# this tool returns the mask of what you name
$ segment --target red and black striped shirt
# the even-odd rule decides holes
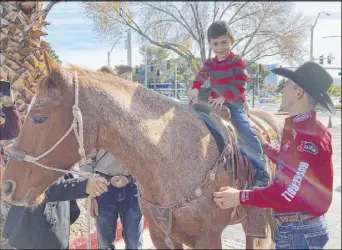
[[[210,77],[210,88],[211,86],[210,95],[212,98],[216,98],[222,96],[228,101],[234,101],[245,102],[245,91],[247,83],[248,78],[247,71],[245,67],[245,63],[241,57],[230,52],[229,56],[224,60],[220,61],[216,57],[207,59],[202,68],[197,75],[193,83],[192,88],[200,89],[206,80]]]

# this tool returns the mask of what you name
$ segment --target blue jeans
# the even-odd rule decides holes
[[[143,239],[142,235],[143,231],[143,217],[138,203],[137,192],[137,186],[134,181],[121,188],[117,188],[111,185],[108,186],[108,192],[104,193],[100,196],[96,198],[98,203],[99,214],[96,218],[96,225],[99,249],[115,249],[114,240],[115,242],[118,216],[120,216],[122,227],[122,233],[126,249],[142,249],[143,243]]]
[[[250,159],[254,166],[256,170],[265,170],[265,160],[262,147],[260,142],[250,122],[245,108],[243,103],[234,102],[224,103],[225,107],[226,106],[230,109],[231,115],[231,121],[237,133],[237,137],[240,145],[239,150]]]
[[[302,221],[281,223],[275,231],[274,234],[274,240],[276,244],[276,249],[323,249],[329,239],[328,231],[326,222],[324,216],[319,216],[312,219]],[[295,212],[291,214],[296,214]]]

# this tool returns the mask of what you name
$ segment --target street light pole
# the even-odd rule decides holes
[[[316,18],[315,22],[313,26],[311,26],[310,31],[311,35],[310,42],[310,61],[314,61],[313,52],[313,43],[314,33],[314,29],[317,23],[318,19],[321,14],[326,14],[324,15],[330,16],[330,14],[325,12],[319,12]]]
[[[144,74],[145,72],[144,77],[145,75],[144,84],[147,89],[147,39],[146,36],[144,42],[145,40],[145,70]]]
[[[110,55],[114,47],[118,42],[119,40],[120,42],[120,39],[124,37],[121,36],[117,38],[114,43],[111,49],[109,49],[111,50],[107,52],[107,61],[109,67],[110,65]]]

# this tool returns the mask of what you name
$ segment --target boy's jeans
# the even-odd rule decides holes
[[[137,192],[137,186],[134,181],[121,188],[117,188],[111,185],[108,186],[108,192],[102,194],[101,196],[97,197],[98,209],[99,214],[96,218],[96,223],[98,242],[99,249],[115,249],[114,241],[116,236],[117,222],[118,216],[120,216],[122,227],[122,233],[126,249],[142,249],[143,241],[142,232],[143,234],[143,217],[138,203]]]
[[[240,151],[248,157],[252,162],[256,170],[265,170],[265,159],[263,154],[263,150],[260,142],[250,122],[245,108],[243,103],[234,102],[224,103],[225,107],[226,106],[230,109],[231,115],[231,121],[237,133],[237,137],[240,145]]]
[[[329,239],[328,231],[326,222],[324,216],[315,217],[315,218],[303,221],[293,222],[280,223],[277,229],[275,229],[274,236],[274,240],[276,244],[276,249],[323,249]],[[286,215],[291,215],[290,213]]]

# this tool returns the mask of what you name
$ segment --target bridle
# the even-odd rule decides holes
[[[74,75],[75,102],[72,108],[73,121],[70,127],[64,135],[49,149],[44,153],[36,157],[30,155],[16,146],[12,146],[9,152],[9,159],[16,161],[20,163],[26,162],[31,163],[39,167],[50,170],[61,172],[67,174],[75,174],[87,178],[97,178],[98,175],[86,172],[67,170],[55,168],[40,163],[38,162],[49,154],[61,144],[71,133],[73,130],[75,135],[77,142],[79,146],[78,153],[82,159],[80,161],[81,165],[85,164],[87,160],[86,159],[83,137],[83,120],[82,113],[79,107],[79,86],[77,72],[75,72]]]
[[[35,157],[28,154],[24,151],[15,146],[12,146],[9,152],[9,159],[16,161],[20,163],[26,162],[31,163],[39,167],[49,170],[60,172],[66,174],[70,173],[90,179],[97,179],[104,182],[108,182],[103,178],[98,175],[98,174],[86,172],[79,171],[67,170],[55,168],[39,163],[39,159],[40,160],[45,157],[58,147],[73,130],[79,147],[78,152],[81,158],[80,163],[82,165],[86,163],[86,158],[84,146],[83,135],[83,120],[82,113],[79,107],[79,89],[78,76],[76,70],[74,73],[74,82],[75,102],[72,108],[73,121],[70,127],[64,135],[48,150],[44,153],[39,156]],[[90,212],[91,196],[88,196],[87,203],[87,249],[91,249],[90,221]]]

